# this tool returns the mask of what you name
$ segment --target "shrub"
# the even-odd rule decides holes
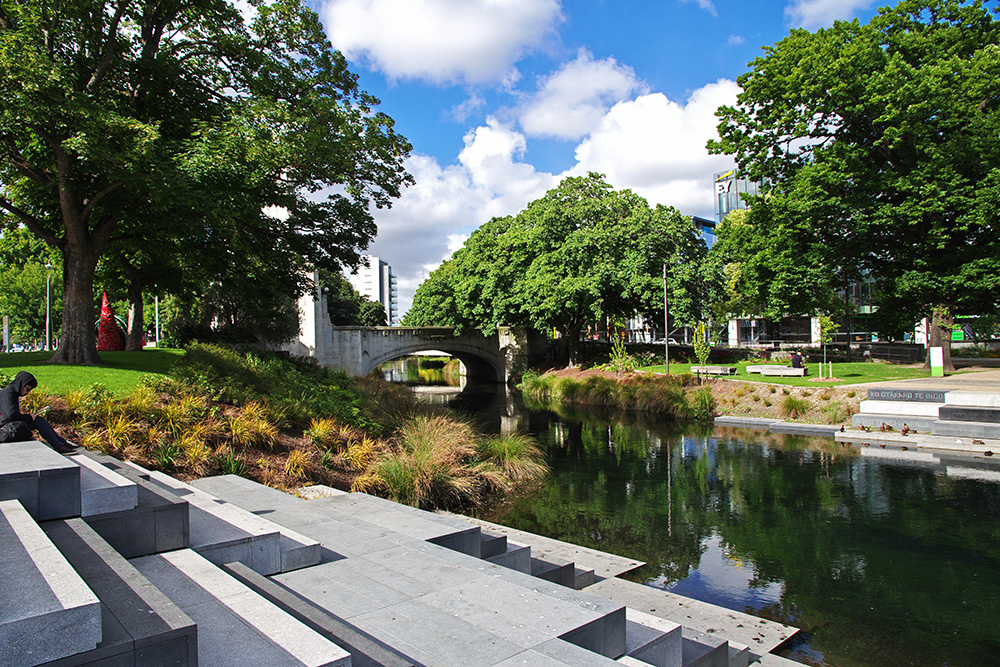
[[[502,435],[486,439],[479,446],[479,455],[481,459],[495,464],[504,475],[512,481],[519,482],[528,481],[540,478],[547,474],[548,468],[541,460],[542,456],[540,451],[532,439],[525,435],[516,433],[507,435]]]
[[[326,451],[330,449],[338,443],[338,437],[340,430],[340,426],[335,418],[311,419],[310,426],[304,433],[314,447],[322,451]]]
[[[292,477],[301,478],[305,476],[310,461],[310,457],[305,451],[295,449],[288,453],[284,468],[286,474]]]
[[[780,407],[780,413],[783,417],[790,418],[796,418],[806,414],[810,408],[810,403],[803,398],[791,395],[787,395],[783,400]]]

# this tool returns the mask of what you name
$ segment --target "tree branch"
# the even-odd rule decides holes
[[[95,71],[83,89],[86,94],[93,94],[103,79],[113,60],[116,53],[117,43],[117,31],[123,15],[131,0],[120,0],[118,7],[108,27],[107,41],[100,61]]]
[[[57,247],[62,247],[62,241],[46,231],[41,225],[37,218],[17,207],[5,198],[0,198],[0,208],[12,214],[26,226],[32,233],[41,238],[50,245]]]

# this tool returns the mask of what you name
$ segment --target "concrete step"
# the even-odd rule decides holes
[[[835,432],[839,431],[839,426],[833,425],[804,424],[788,422],[778,422],[770,425],[769,430],[772,433],[779,433],[801,435],[824,437],[831,437]]]
[[[939,420],[934,423],[931,430],[932,435],[945,436],[951,436],[982,439],[987,438],[993,439],[1000,438],[1000,423],[990,422],[956,421]]]
[[[682,663],[682,625],[630,608],[626,608],[626,656],[639,660],[655,667],[680,667]]]
[[[169,491],[151,482],[147,471],[102,454],[83,450],[78,456],[86,456],[136,485],[137,505],[134,509],[88,516],[84,519],[97,533],[125,558],[132,558],[189,547],[190,529],[188,503]]]
[[[507,540],[506,536],[500,535],[491,535],[484,531],[480,534],[480,557],[485,559],[506,552],[507,548]]]
[[[352,667],[412,667],[416,663],[340,618],[272,580],[257,573],[240,563],[232,563],[222,567],[226,572],[255,592],[315,631],[349,652],[352,659]]]
[[[136,483],[106,467],[88,455],[82,449],[66,457],[80,466],[81,505],[81,516],[86,517],[114,512],[121,512],[135,509],[139,503]]]
[[[37,440],[0,444],[0,500],[17,499],[31,517],[38,521],[81,516],[80,466]]]
[[[100,601],[17,500],[2,500],[0,504],[0,544],[3,550],[0,559],[0,664],[9,667],[36,665],[94,649],[102,639]]]
[[[60,667],[81,664],[140,664],[152,667],[162,665],[198,665],[196,624],[154,586],[80,518],[47,522],[43,526],[45,533],[100,600],[102,624],[102,638],[95,648],[57,663]]]
[[[737,667],[730,664],[729,642],[721,637],[696,631],[689,628],[684,628],[682,636],[682,667]]]
[[[197,480],[192,485],[251,512],[266,517],[274,522],[309,535],[308,528],[312,526],[332,525],[354,526],[357,530],[358,541],[351,544],[345,539],[338,544],[338,551],[344,555],[366,551],[381,544],[378,540],[389,539],[397,543],[413,539],[431,542],[478,558],[480,554],[480,528],[446,515],[440,515],[361,493],[342,493],[305,500],[233,475],[225,475]]]
[[[945,397],[945,403],[948,405],[972,407],[1000,408],[1000,393],[994,392],[986,392],[963,390],[948,391]]]
[[[186,614],[198,624],[198,654],[200,667],[247,665],[331,667],[350,667],[350,654],[261,597],[191,549],[133,559],[132,564]]]
[[[485,559],[487,562],[527,574],[532,574],[531,570],[532,568],[531,547],[509,543],[505,552]]]
[[[574,563],[554,563],[537,558],[532,557],[530,560],[530,575],[564,586],[571,588],[576,589],[576,568]]]
[[[190,506],[191,548],[218,565],[233,562],[241,562],[264,575],[290,571],[315,564],[320,561],[321,549],[319,542],[221,499],[205,491],[158,472],[150,471],[151,481],[187,500]]]
[[[962,421],[996,423],[1000,423],[1000,408],[986,407],[973,407],[946,405],[939,410],[939,419],[946,421]]]
[[[916,431],[929,432],[937,419],[932,417],[921,417],[880,414],[872,414],[858,413],[852,416],[852,427],[857,428],[865,426],[876,430],[884,424],[893,427],[894,431],[899,431],[905,426]]]
[[[749,646],[751,660],[766,654],[797,633],[798,629],[754,616],[678,595],[662,589],[616,578],[601,580],[584,591],[664,619],[681,624],[685,628],[713,636],[725,638],[734,646]]]
[[[882,414],[913,417],[938,418],[940,410],[946,403],[928,402],[873,400],[864,400],[859,403],[859,412],[863,414]]]

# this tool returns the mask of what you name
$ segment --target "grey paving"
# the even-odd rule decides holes
[[[102,638],[100,602],[17,500],[0,501],[0,580],[0,663],[6,667],[16,667],[39,664],[94,649]]]
[[[135,559],[132,564],[198,624],[198,653],[200,667],[227,666],[241,664],[264,664],[275,667],[307,665],[313,667],[348,667],[351,661],[348,653],[261,597],[190,549]]]
[[[194,622],[188,617],[81,519],[45,522],[43,527],[47,535],[101,602],[102,638],[94,649],[56,662],[53,667],[72,664],[116,662],[154,667],[173,665],[197,665],[197,628]]]
[[[32,440],[0,444],[0,500],[17,499],[28,513],[37,520],[57,519],[80,516],[81,510],[80,479],[80,467],[42,443]]]

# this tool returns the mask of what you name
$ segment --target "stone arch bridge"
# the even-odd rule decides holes
[[[521,374],[547,350],[547,345],[541,336],[519,329],[500,327],[494,334],[487,336],[478,330],[465,331],[457,335],[452,327],[334,327],[330,325],[323,293],[317,291],[316,296],[308,295],[299,301],[302,332],[299,339],[286,348],[291,353],[315,358],[321,365],[342,369],[352,375],[365,376],[383,363],[419,352],[435,350],[449,354],[460,360],[465,367],[467,380],[474,383],[495,382],[514,383],[520,380]]]

